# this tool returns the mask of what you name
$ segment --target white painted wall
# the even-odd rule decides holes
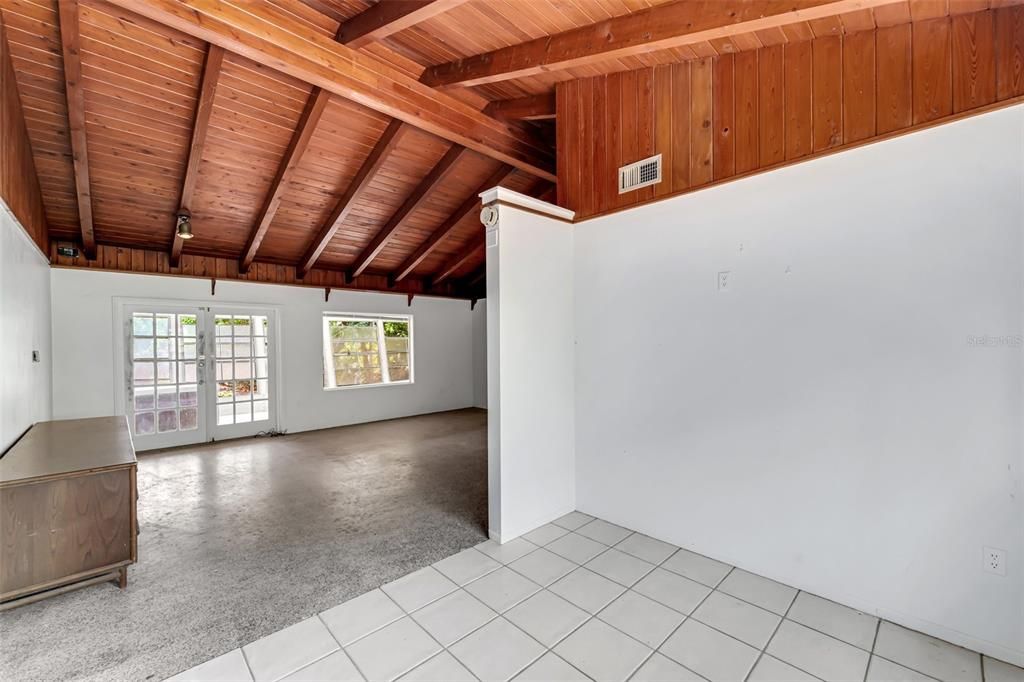
[[[487,230],[487,246],[489,486],[489,532],[498,541],[507,541],[575,509],[573,312],[572,224],[503,204],[499,208],[498,226]]]
[[[1024,663],[1024,406],[1022,402],[1024,301],[1024,107],[1017,106],[580,224],[575,231],[577,496],[582,510],[798,587],[1017,663]],[[1008,550],[1008,575],[1002,578],[982,571],[984,545]],[[731,271],[730,292],[715,290],[720,271]],[[972,345],[971,336],[1003,337],[996,346]]]
[[[478,302],[473,312],[473,361],[474,383],[474,406],[483,409],[487,409],[487,308],[486,299]]]
[[[52,269],[54,336],[54,414],[57,419],[114,414],[115,392],[124,388],[114,382],[113,322],[114,297],[201,301],[211,304],[250,303],[277,307],[277,319],[282,331],[280,354],[283,402],[278,427],[293,432],[469,407],[474,404],[472,316],[468,302],[416,296],[410,308],[404,295],[334,291],[325,304],[322,289],[226,281],[218,282],[215,297],[211,297],[209,280],[67,269]],[[322,390],[322,312],[413,314],[415,384],[328,391]]]
[[[51,419],[51,344],[49,263],[4,204],[0,200],[0,454],[34,423]],[[32,350],[40,351],[40,362],[32,362]]]

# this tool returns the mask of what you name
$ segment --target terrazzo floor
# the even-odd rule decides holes
[[[574,512],[505,545],[483,542],[176,676],[171,681],[310,680],[433,680],[438,682],[507,680],[557,682],[583,680],[635,681],[708,680],[715,682],[797,682],[819,680],[869,681],[1022,682],[1024,670],[578,512]]]
[[[252,439],[139,455],[139,563],[129,569],[129,587],[122,592],[111,584],[94,586],[0,614],[0,680],[159,680],[307,618],[423,566],[477,544],[486,538],[486,411],[464,410],[265,439]]]

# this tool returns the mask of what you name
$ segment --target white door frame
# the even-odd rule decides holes
[[[217,385],[218,360],[216,347],[218,342],[215,320],[215,316],[246,317],[253,315],[262,315],[266,317],[269,325],[268,339],[269,345],[267,356],[268,366],[269,397],[268,402],[269,413],[267,421],[261,422],[253,421],[220,425],[218,422],[217,409],[219,405],[215,388],[208,397],[209,419],[207,427],[208,441],[225,440],[252,436],[259,432],[278,429],[278,404],[275,398],[278,388],[279,378],[276,373],[278,362],[276,355],[277,340],[275,336],[278,320],[277,311],[269,309],[257,309],[251,306],[221,304],[206,308],[206,335],[211,341],[207,381],[211,382],[211,388]]]
[[[154,375],[153,386],[154,431],[150,434],[141,435],[136,432],[136,426],[133,419],[134,407],[128,400],[128,392],[134,397],[136,390],[132,373],[134,351],[126,342],[136,338],[132,322],[133,315],[141,314],[169,315],[174,328],[169,337],[174,340],[175,351],[170,361],[175,382],[169,386],[176,387],[182,385],[179,374],[180,346],[178,342],[180,338],[179,319],[180,315],[195,315],[198,321],[202,319],[202,309],[198,306],[183,304],[167,305],[145,304],[139,305],[127,304],[122,306],[123,322],[119,331],[122,351],[120,357],[122,362],[121,371],[115,375],[115,383],[121,387],[121,395],[124,407],[121,413],[128,416],[134,444],[141,449],[155,449],[190,445],[205,442],[208,438],[206,415],[209,409],[208,398],[205,382],[205,372],[197,361],[196,378],[190,383],[196,386],[196,428],[183,430],[179,427],[163,433],[159,432],[156,421],[160,410],[158,400],[161,386]],[[156,327],[149,338],[153,343],[153,360],[159,361],[157,347],[159,341]],[[197,324],[194,339],[205,341],[203,328]],[[202,357],[202,348],[197,344],[197,359]]]
[[[127,409],[124,380],[126,350],[124,329],[125,319],[124,310],[126,306],[185,307],[196,307],[206,311],[212,308],[245,309],[258,313],[262,312],[271,313],[274,320],[270,332],[271,348],[270,353],[274,354],[270,370],[275,389],[270,397],[276,416],[276,428],[281,429],[286,422],[282,367],[285,347],[283,342],[282,321],[280,306],[231,301],[214,301],[199,299],[116,297],[112,298],[113,359],[114,375],[113,397],[116,415],[125,415]],[[208,441],[215,430],[208,424],[206,429]],[[215,367],[215,363],[208,362],[208,367]]]

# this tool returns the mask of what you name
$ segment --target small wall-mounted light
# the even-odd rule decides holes
[[[79,255],[79,250],[76,246],[68,244],[57,244],[57,252],[59,256],[73,258],[77,258]]]
[[[183,210],[178,213],[176,231],[178,237],[185,240],[193,238],[193,236],[191,225],[191,217],[190,212],[186,210]]]

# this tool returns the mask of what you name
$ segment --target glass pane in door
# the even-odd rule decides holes
[[[225,315],[217,314],[215,320],[216,414],[217,426],[257,422],[269,420],[268,325],[266,315]]]
[[[131,368],[131,384],[129,412],[134,434],[141,436],[196,430],[198,426],[198,388],[196,315],[170,313],[132,312],[129,343]]]

